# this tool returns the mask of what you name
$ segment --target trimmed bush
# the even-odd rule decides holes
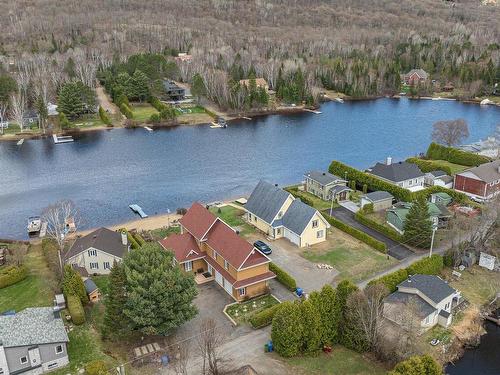
[[[24,266],[16,267],[18,266],[7,266],[0,270],[0,289],[13,285],[23,280],[27,277],[28,273],[27,268]]]
[[[437,144],[433,142],[429,146],[426,155],[428,159],[441,160],[445,160],[451,163],[467,166],[476,166],[491,161],[487,157],[464,151],[452,147],[448,147],[441,145]]]
[[[155,124],[160,122],[161,121],[160,116],[159,114],[155,113],[151,115],[149,119],[150,122]]]
[[[421,274],[434,275],[439,274],[442,270],[444,265],[442,255],[435,254],[430,257],[424,258],[410,265],[406,269],[409,275]]]
[[[100,106],[99,107],[99,116],[102,122],[107,125],[109,126],[112,125],[111,121],[107,115],[107,114],[104,109]]]
[[[346,224],[344,222],[340,221],[333,217],[325,214],[323,215],[328,222],[333,226],[341,230],[359,240],[367,244],[377,250],[383,253],[387,253],[387,248],[386,244],[353,227]]]
[[[390,293],[394,292],[397,288],[397,285],[404,281],[404,280],[408,278],[408,273],[406,269],[401,269],[399,270],[381,277],[378,279],[370,281],[368,285],[372,285],[377,283],[381,283],[385,285]]]
[[[144,240],[140,234],[136,233],[133,236],[136,241],[139,245],[140,246],[144,245],[146,241]]]
[[[373,213],[374,211],[374,204],[372,203],[367,203],[369,204],[365,204],[360,211],[362,211],[364,213]]]
[[[166,108],[168,107],[163,103],[156,97],[155,96],[151,96],[149,103],[159,112],[160,112]]]
[[[364,225],[370,228],[375,230],[397,242],[403,242],[402,237],[399,233],[392,229],[371,219],[366,216],[359,210],[354,216],[355,220]],[[366,212],[365,207],[369,205],[365,205],[363,208],[363,211]],[[373,210],[373,203],[372,206],[372,212]]]
[[[250,317],[249,321],[251,325],[254,329],[262,328],[271,324],[274,316],[277,310],[280,306],[279,304],[273,306],[255,314]]]
[[[417,158],[407,158],[406,161],[413,164],[416,164],[422,172],[426,173],[437,170],[441,170],[445,172],[449,175],[452,175],[452,172],[451,167],[442,163],[437,161],[421,159]]]
[[[275,264],[274,263],[270,263],[269,267],[270,271],[274,272],[276,274],[276,278],[277,280],[291,291],[294,291],[297,287],[295,279],[292,277],[286,272]]]
[[[120,106],[120,110],[124,116],[128,119],[133,119],[133,113],[131,109],[127,104],[123,103]]]
[[[271,338],[275,349],[277,353],[284,357],[292,357],[300,354],[303,346],[303,333],[304,327],[300,304],[299,302],[294,302],[286,301],[281,304],[279,309],[276,312],[272,322]]]
[[[130,104],[128,98],[125,94],[120,94],[117,99],[115,103],[116,103],[116,105],[120,107],[121,105],[121,104],[125,103],[128,107]]]
[[[67,307],[71,316],[72,320],[75,325],[80,325],[84,323],[85,323],[85,314],[82,303],[81,302],[79,297],[78,296],[69,294],[70,295],[66,295]]]

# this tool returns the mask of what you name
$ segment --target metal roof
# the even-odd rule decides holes
[[[95,283],[92,279],[88,278],[84,281],[84,284],[87,294],[89,294],[93,292],[98,289],[97,285]]]
[[[369,193],[362,196],[362,197],[367,199],[371,201],[372,202],[376,202],[388,199],[391,199],[391,201],[394,197],[389,193],[385,191],[376,191]]]

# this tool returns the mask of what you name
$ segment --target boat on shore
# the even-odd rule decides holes
[[[40,232],[42,226],[42,222],[40,217],[38,216],[33,216],[28,218],[28,226],[27,224],[28,235],[35,235]]]
[[[216,119],[218,120],[211,123],[210,128],[227,128],[227,123],[225,119],[221,117],[219,117]]]

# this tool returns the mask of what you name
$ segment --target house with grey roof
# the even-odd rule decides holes
[[[285,238],[300,247],[310,246],[325,241],[327,236],[327,231],[330,225],[322,215],[315,209],[277,186],[261,180],[255,188],[250,197],[245,205],[246,212],[245,217],[248,222],[263,232],[270,238],[274,239]]]
[[[373,211],[379,211],[390,208],[392,204],[394,197],[389,193],[385,191],[373,191],[375,192],[368,193],[361,196],[360,204],[362,209],[366,204],[373,204]]]
[[[373,166],[367,169],[366,172],[375,176],[385,181],[409,190],[412,191],[416,191],[424,189],[424,173],[420,170],[416,164],[410,163],[405,161],[393,163],[391,157],[388,157],[385,163],[377,163]]]
[[[441,170],[436,170],[429,172],[425,173],[424,180],[424,184],[427,186],[439,186],[449,188],[451,189],[453,186],[453,177],[449,175],[445,172]]]
[[[474,199],[481,201],[489,200],[500,194],[500,159],[485,163],[456,174],[454,177],[454,189],[464,193]]]
[[[315,171],[311,171],[304,174],[305,180],[304,187],[306,191],[324,200],[329,201],[333,200],[340,201],[348,200],[351,190],[347,185],[347,181],[328,172]]]
[[[121,262],[126,253],[130,250],[130,244],[128,243],[127,234],[113,231],[106,228],[102,227],[76,240],[64,257],[65,263],[71,265],[74,269],[79,270],[80,275],[85,275],[85,270],[87,275],[104,275],[109,274],[114,262]]]
[[[11,315],[0,315],[0,374],[7,375],[27,374],[32,375],[45,373],[66,366],[69,362],[67,348],[69,339],[59,312],[50,307],[38,307],[36,308],[29,308]]]
[[[408,279],[399,284],[396,291],[392,293],[384,299],[384,317],[398,324],[403,325],[408,323],[408,318],[418,323],[421,328],[426,329],[430,328],[437,324],[447,327],[451,324],[453,309],[463,301],[460,292],[449,286],[449,284],[438,276],[417,274],[408,277]]]

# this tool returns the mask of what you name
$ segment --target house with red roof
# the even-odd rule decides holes
[[[268,289],[268,281],[276,276],[269,268],[270,259],[251,244],[242,238],[227,224],[221,219],[217,217],[199,203],[194,203],[191,207],[179,221],[181,228],[181,233],[171,235],[160,241],[161,246],[166,250],[173,252],[177,263],[186,272],[197,274],[210,274],[221,287],[236,300],[240,301],[266,293]]]

